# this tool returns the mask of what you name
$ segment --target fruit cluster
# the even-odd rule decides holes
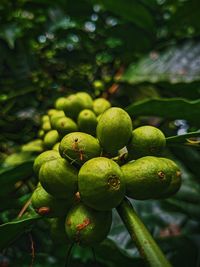
[[[69,96],[58,98],[55,104],[55,109],[49,110],[47,115],[42,116],[42,127],[39,133],[43,138],[46,151],[42,153],[35,159],[34,170],[39,179],[39,183],[32,196],[32,205],[39,214],[51,218],[52,232],[61,240],[78,243],[82,245],[93,245],[102,241],[108,234],[112,221],[112,209],[118,206],[126,195],[131,198],[140,200],[165,198],[175,194],[180,187],[181,183],[180,171],[176,163],[169,159],[160,157],[166,143],[164,134],[158,128],[150,126],[142,126],[132,130],[132,120],[125,110],[117,107],[111,107],[110,102],[102,98],[92,100],[91,96],[83,91]]]

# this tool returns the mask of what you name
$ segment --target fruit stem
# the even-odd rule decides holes
[[[150,233],[135,212],[130,202],[125,198],[117,208],[117,210],[121,218],[131,237],[135,243],[139,251],[141,256],[145,261],[147,264],[147,266],[154,267],[170,267],[172,266],[168,261],[163,253],[153,238]]]

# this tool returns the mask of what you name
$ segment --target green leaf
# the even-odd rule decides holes
[[[12,242],[15,240],[22,234],[26,231],[28,227],[32,225],[34,222],[40,218],[40,217],[41,216],[33,214],[35,215],[30,215],[27,217],[24,216],[23,218],[19,219],[0,225],[0,237],[1,235],[0,244],[0,250],[1,250],[7,247]]]
[[[131,64],[121,78],[121,81],[127,82],[131,84],[137,84],[143,82],[158,83],[163,82],[174,83],[172,84],[181,83],[190,83],[196,81],[200,81],[200,69],[198,68],[199,64],[200,56],[199,54],[200,44],[191,41],[185,43],[181,46],[170,46],[166,51],[162,52],[156,51],[152,51],[150,54],[139,60],[139,62]]]
[[[200,143],[200,140],[194,139],[192,138],[196,137],[200,137],[200,131],[195,131],[197,132],[190,132],[185,134],[179,135],[168,137],[166,139],[167,145],[176,144],[182,144],[186,145],[195,146],[199,147]]]
[[[145,6],[138,1],[136,0],[117,0],[119,1],[112,0],[108,0],[98,1],[92,0],[93,3],[98,2],[99,4],[103,4],[104,7],[115,14],[120,16],[126,20],[132,22],[143,29],[144,29],[150,33],[153,33],[155,29],[154,18],[153,16]]]
[[[200,125],[200,99],[192,101],[186,100],[188,99],[178,98],[158,98],[156,99],[145,99],[145,100],[134,103],[127,107],[126,110],[131,116],[140,116],[138,115],[152,116],[163,117],[169,119],[184,119],[190,122],[195,125]]]
[[[0,171],[0,196],[4,196],[11,192],[14,188],[14,184],[18,181],[25,179],[29,177],[33,174],[33,170],[32,165],[33,167],[33,161],[28,161],[19,165],[10,167],[4,168]]]

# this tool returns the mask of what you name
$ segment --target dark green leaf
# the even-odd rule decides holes
[[[16,221],[9,222],[2,225],[0,225],[0,237],[1,235],[0,244],[0,250],[4,249],[5,248],[12,242],[18,238],[21,234],[25,232],[29,226],[33,224],[34,222],[40,218],[40,216],[35,214],[30,216],[25,217],[25,215],[23,218],[15,220]]]
[[[159,98],[157,99],[148,99],[134,103],[126,108],[126,110],[130,115],[135,116],[143,115],[148,116],[152,116],[163,117],[169,119],[183,119],[187,120],[195,125],[200,125],[200,99],[192,101],[186,100],[188,99],[178,98]]]
[[[167,145],[176,144],[183,144],[188,145],[195,146],[199,147],[200,143],[200,140],[194,139],[194,137],[200,137],[200,131],[195,131],[197,132],[190,132],[185,134],[179,135],[168,137],[166,139]]]

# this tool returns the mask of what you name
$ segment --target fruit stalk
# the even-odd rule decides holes
[[[147,264],[147,266],[154,267],[170,267],[172,266],[168,261],[163,253],[141,220],[139,219],[130,202],[125,198],[117,208],[117,210],[125,226],[130,234],[131,237],[135,243],[139,251],[141,256],[145,261]]]

